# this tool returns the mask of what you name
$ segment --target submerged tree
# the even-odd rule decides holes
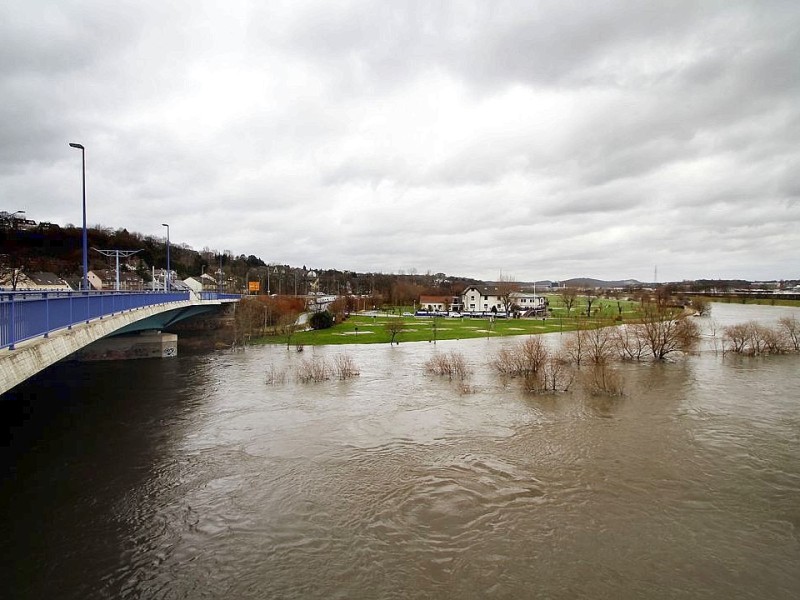
[[[676,351],[689,352],[695,350],[700,338],[700,331],[696,323],[689,318],[679,315],[660,304],[649,304],[644,306],[639,329],[646,345],[655,359],[662,359],[671,353]]]

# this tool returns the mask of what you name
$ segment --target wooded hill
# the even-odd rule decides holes
[[[410,274],[360,273],[352,271],[327,268],[270,264],[255,255],[234,255],[230,252],[205,248],[200,251],[173,241],[170,247],[170,265],[181,279],[205,272],[217,277],[218,271],[238,292],[246,287],[245,281],[260,281],[262,291],[266,291],[268,280],[270,292],[285,295],[302,294],[314,291],[331,294],[370,295],[395,305],[410,304],[422,294],[449,295],[459,293],[467,284],[480,282],[469,278],[448,276],[442,273]],[[62,227],[48,223],[25,222],[16,226],[10,222],[0,228],[0,270],[21,269],[26,272],[45,271],[55,273],[72,284],[81,279],[82,250],[82,228],[69,225]],[[139,250],[136,254],[123,262],[134,271],[146,282],[151,281],[151,268],[166,268],[166,238],[98,226],[87,228],[89,251],[89,270],[114,268],[114,258],[109,258],[94,250]]]

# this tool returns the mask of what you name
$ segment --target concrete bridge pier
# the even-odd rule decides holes
[[[67,360],[92,361],[117,360],[124,360],[146,358],[166,358],[178,356],[178,335],[171,333],[165,333],[158,330],[148,330],[129,334],[103,338],[92,343],[69,356]]]

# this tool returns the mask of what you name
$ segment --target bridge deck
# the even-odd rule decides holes
[[[47,293],[3,294],[0,298],[0,395],[37,372],[93,342],[134,324],[163,313],[206,305],[211,306],[239,300],[240,296],[228,294],[176,292],[162,293],[74,293],[63,294]]]

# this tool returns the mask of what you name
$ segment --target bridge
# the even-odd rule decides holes
[[[173,292],[7,292],[0,294],[0,395],[45,368],[96,341],[109,336],[163,329],[174,323],[196,315],[215,310],[222,304],[239,301],[239,295],[210,292],[173,291]]]

